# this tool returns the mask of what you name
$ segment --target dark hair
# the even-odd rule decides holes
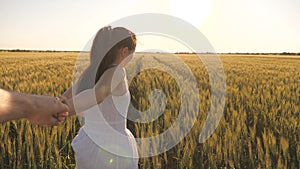
[[[128,29],[121,27],[117,27],[113,28],[110,26],[104,27],[99,30],[96,35],[93,41],[90,54],[90,64],[80,79],[76,93],[78,93],[84,90],[92,88],[99,80],[105,71],[110,68],[112,64],[115,60],[117,55],[118,50],[124,47],[128,47],[129,50],[135,50],[136,44],[136,35]]]

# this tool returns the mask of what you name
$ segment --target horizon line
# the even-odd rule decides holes
[[[278,54],[285,55],[283,54],[290,55],[300,55],[300,52],[263,52],[188,52],[184,51],[172,52],[151,51],[147,51],[143,52],[134,52],[137,53],[166,53],[183,54]],[[82,52],[86,52],[88,53],[89,51],[68,50],[57,50],[33,49],[0,49],[0,52],[54,52],[70,52],[70,53],[74,52],[78,53]]]

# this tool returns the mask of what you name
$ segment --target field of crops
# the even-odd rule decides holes
[[[137,110],[146,111],[151,107],[148,97],[154,89],[160,89],[166,94],[166,108],[160,117],[150,123],[141,123],[128,121],[128,127],[136,137],[143,138],[154,136],[166,131],[174,122],[179,113],[181,101],[181,90],[188,91],[189,89],[179,87],[172,74],[179,74],[178,79],[188,83],[185,78],[187,72],[180,66],[179,62],[183,62],[188,66],[195,77],[199,88],[200,107],[197,118],[191,130],[175,147],[156,156],[139,159],[139,168],[144,169],[155,169],[166,168],[170,169],[187,168],[300,168],[300,57],[267,55],[258,56],[244,55],[221,55],[221,59],[226,75],[227,91],[226,102],[222,119],[212,136],[203,143],[198,143],[198,138],[207,117],[211,102],[211,95],[208,75],[205,67],[195,55],[189,54],[180,54],[178,60],[164,54],[152,53],[140,53],[135,55],[133,60],[126,67],[128,78],[133,80],[129,81],[131,96],[131,103]],[[61,126],[49,128],[35,126],[24,120],[9,122],[0,125],[0,168],[6,169],[17,168],[74,168],[75,164],[74,152],[70,144],[81,126],[75,117],[69,117]],[[78,53],[64,52],[0,52],[0,88],[33,94],[59,96],[72,84],[73,72]],[[132,77],[137,72],[145,67],[152,67],[159,64],[161,69],[168,69],[172,72],[166,73],[159,69],[147,69]],[[190,104],[184,111],[197,111]],[[155,111],[160,106],[155,106],[151,110]],[[171,140],[160,140],[165,143]],[[182,121],[189,121],[188,117]],[[128,115],[131,116],[131,108]]]

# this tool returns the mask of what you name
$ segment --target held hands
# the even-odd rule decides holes
[[[60,122],[64,121],[67,116],[69,115],[68,111],[64,111],[66,112],[58,113],[52,116],[55,118]],[[68,106],[67,107],[69,111],[68,103],[67,105],[67,99],[65,97],[61,96],[59,97],[55,97],[56,101],[60,102],[60,104],[64,107]]]
[[[56,126],[60,124],[68,115],[69,108],[66,104],[66,99],[65,97],[61,97],[41,96],[34,96],[33,101],[34,107],[32,111],[27,114],[25,118],[31,122],[31,123],[36,124],[43,126]]]

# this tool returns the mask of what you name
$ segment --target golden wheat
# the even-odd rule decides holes
[[[211,104],[209,79],[205,67],[195,55],[189,54],[179,54],[179,58],[191,69],[197,81],[199,89],[200,107],[196,121],[191,131],[173,148],[159,155],[147,158],[140,158],[139,165],[140,169],[159,168],[288,168],[300,168],[300,86],[300,58],[283,56],[279,57],[272,56],[228,55],[222,55],[221,58],[227,78],[227,94],[224,115],[213,135],[205,142],[201,144],[197,142]],[[69,117],[60,127],[44,128],[33,125],[25,120],[8,122],[0,125],[0,168],[74,168],[75,164],[74,153],[70,145],[80,126],[75,117]],[[60,52],[56,53],[20,52],[0,52],[0,88],[33,94],[42,94],[54,96],[59,96],[71,85],[74,66],[78,53]],[[145,111],[151,106],[148,97],[153,89],[161,89],[166,95],[167,105],[162,116],[152,122],[144,124],[129,121],[128,126],[136,137],[148,137],[160,134],[168,129],[174,122],[179,113],[181,100],[180,95],[181,90],[172,75],[157,69],[146,69],[134,77],[130,76],[144,67],[160,64],[181,75],[179,79],[184,81],[185,72],[172,57],[154,53],[146,54],[141,53],[136,55],[127,67],[127,73],[131,81],[129,86],[132,97],[131,103],[140,111]],[[195,108],[190,105],[185,111],[195,111]]]

